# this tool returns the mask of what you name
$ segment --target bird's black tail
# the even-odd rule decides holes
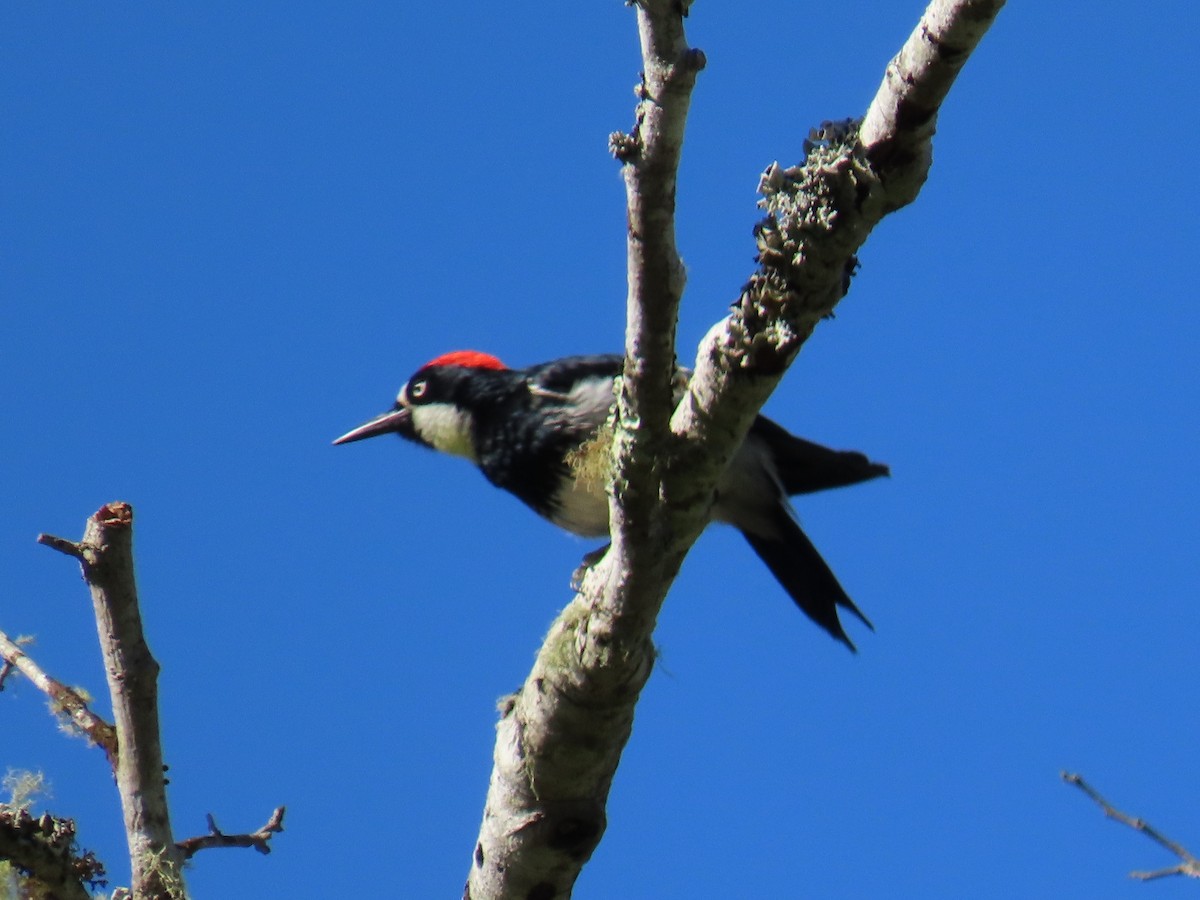
[[[751,434],[764,441],[769,449],[782,485],[787,495],[804,494],[858,483],[890,474],[887,465],[874,462],[860,452],[834,450],[793,435],[777,423],[760,416],[751,427]]]
[[[842,627],[836,608],[840,606],[852,613],[873,630],[873,626],[845,592],[836,577],[785,505],[781,503],[771,517],[774,533],[769,535],[757,534],[742,530],[744,537],[803,612],[853,652],[857,649]]]

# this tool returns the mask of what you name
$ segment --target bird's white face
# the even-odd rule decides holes
[[[474,441],[472,418],[468,412],[448,402],[416,403],[425,389],[425,381],[417,380],[404,387],[396,400],[409,411],[413,431],[419,439],[435,449],[448,454],[462,457],[477,463]]]

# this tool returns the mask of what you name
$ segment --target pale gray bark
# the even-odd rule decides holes
[[[1078,774],[1063,771],[1060,775],[1064,781],[1075,786],[1096,803],[1107,817],[1145,835],[1180,860],[1177,865],[1150,870],[1134,870],[1129,873],[1130,877],[1142,881],[1148,881],[1175,876],[1200,878],[1200,859],[1179,843],[1168,838],[1143,819],[1123,812],[1112,805]]]
[[[764,206],[769,214],[758,232],[760,264],[727,317],[713,328],[701,344],[688,392],[676,409],[672,401],[676,318],[685,276],[674,242],[675,181],[691,90],[705,57],[687,45],[682,23],[689,5],[673,0],[638,0],[636,6],[645,75],[633,133],[612,136],[613,152],[624,165],[629,217],[628,255],[629,285],[625,376],[618,397],[611,508],[612,548],[585,576],[581,591],[553,625],[523,686],[501,709],[489,794],[464,896],[476,900],[569,898],[576,879],[604,833],[607,794],[632,727],[635,703],[654,665],[652,634],[662,602],[688,549],[706,525],[714,486],[755,416],[820,319],[829,314],[846,291],[855,253],[882,216],[911,202],[927,176],[938,107],[964,62],[1002,6],[1002,0],[935,0],[891,65],[858,135],[821,141],[802,167],[771,167],[763,178]]]
[[[83,540],[78,543],[50,535],[39,535],[39,542],[79,560],[91,595],[115,721],[111,725],[90,710],[81,694],[46,674],[17,643],[0,631],[0,686],[8,673],[21,672],[51,699],[53,708],[103,749],[111,764],[123,810],[126,835],[131,861],[131,884],[133,900],[182,900],[186,895],[181,863],[201,850],[216,847],[250,847],[269,854],[271,837],[283,829],[284,806],[276,809],[263,827],[247,834],[225,834],[208,815],[209,834],[175,842],[167,802],[158,713],[157,680],[159,665],[150,652],[143,632],[135,579],[132,546],[133,510],[127,503],[108,503],[88,519]],[[69,821],[46,815],[32,821],[24,810],[16,810],[7,818],[0,818],[0,859],[11,859],[36,882],[68,896],[77,896],[88,876],[103,870],[91,854],[72,854],[73,828]],[[52,853],[13,855],[22,832],[31,822],[42,830]]]
[[[157,682],[159,667],[145,640],[137,594],[132,547],[132,507],[124,503],[107,504],[88,519],[82,542],[73,545],[60,539],[44,537],[40,540],[79,559],[91,594],[112,705],[117,744],[114,772],[124,815],[125,830],[132,868],[131,885],[135,899],[180,898],[186,896],[182,875],[182,854],[174,842],[167,802],[158,713]]]
[[[0,658],[5,659],[5,664],[26,677],[50,699],[52,711],[70,721],[74,728],[103,750],[111,764],[115,765],[117,750],[116,734],[114,727],[92,711],[83,696],[76,690],[62,683],[45,673],[18,643],[0,630]]]

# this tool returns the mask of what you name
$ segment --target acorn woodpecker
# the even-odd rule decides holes
[[[622,372],[623,358],[617,355],[572,356],[522,369],[510,369],[493,356],[475,351],[456,351],[438,357],[420,368],[401,389],[392,409],[337,438],[336,445],[389,433],[474,462],[491,483],[514,494],[537,513],[570,532],[587,537],[608,536],[607,427],[614,400],[614,379]],[[760,414],[718,484],[711,518],[736,526],[802,611],[851,650],[855,649],[838,619],[837,606],[847,609],[871,628],[871,623],[854,604],[795,519],[787,496],[854,484],[888,474],[888,468],[857,452],[832,450],[800,438]],[[680,397],[690,373],[681,367],[676,380]]]

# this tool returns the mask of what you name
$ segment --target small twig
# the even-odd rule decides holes
[[[81,562],[87,562],[84,547],[79,543],[45,533],[40,533],[37,538],[38,543],[77,559]]]
[[[177,843],[177,847],[181,852],[185,861],[201,850],[218,847],[253,847],[260,853],[267,854],[271,852],[269,842],[273,834],[284,831],[282,823],[286,807],[280,806],[275,809],[266,824],[253,833],[230,835],[224,834],[218,827],[211,813],[206,816],[209,829],[209,834],[186,839]]]
[[[0,675],[0,686],[10,670],[15,669],[23,674],[50,699],[54,710],[65,716],[91,740],[104,751],[109,761],[115,768],[118,752],[116,733],[114,727],[89,709],[86,701],[78,692],[48,675],[28,656],[19,644],[0,630],[0,655],[4,660],[4,670]]]
[[[1164,836],[1141,818],[1133,817],[1115,808],[1093,788],[1079,774],[1062,772],[1061,776],[1064,781],[1077,787],[1095,802],[1102,810],[1107,817],[1115,820],[1145,835],[1183,861],[1178,865],[1151,871],[1131,871],[1130,877],[1145,881],[1176,875],[1200,878],[1200,860],[1189,852],[1186,848]]]

